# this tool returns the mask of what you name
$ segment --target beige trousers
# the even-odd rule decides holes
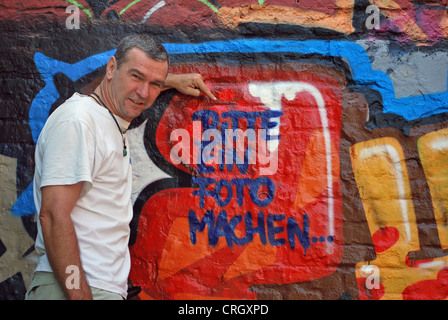
[[[27,293],[26,292],[25,300],[67,300],[67,299],[60,285],[53,274],[49,272],[35,272],[32,282]],[[120,294],[92,287],[90,287],[93,299],[96,300],[125,300]]]

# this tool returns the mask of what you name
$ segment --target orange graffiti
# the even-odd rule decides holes
[[[314,10],[305,9],[286,6],[278,6],[270,5],[266,6],[258,5],[246,5],[235,7],[223,7],[219,9],[218,15],[222,23],[228,27],[237,27],[240,23],[251,22],[281,24],[302,25],[308,27],[319,27],[331,29],[348,34],[354,31],[352,23],[354,4],[353,0],[337,0],[335,6],[337,9],[335,14],[330,14]]]

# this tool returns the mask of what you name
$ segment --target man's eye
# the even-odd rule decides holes
[[[132,77],[136,80],[141,80],[141,77],[135,74],[132,74]]]

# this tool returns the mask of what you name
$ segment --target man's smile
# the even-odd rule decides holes
[[[141,106],[145,104],[145,102],[140,100],[129,98],[130,101],[135,104]]]

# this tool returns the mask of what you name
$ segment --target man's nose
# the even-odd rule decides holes
[[[149,84],[147,83],[141,83],[138,87],[136,91],[136,92],[139,96],[139,97],[143,99],[147,99],[149,96],[149,92],[150,92],[149,88]]]

